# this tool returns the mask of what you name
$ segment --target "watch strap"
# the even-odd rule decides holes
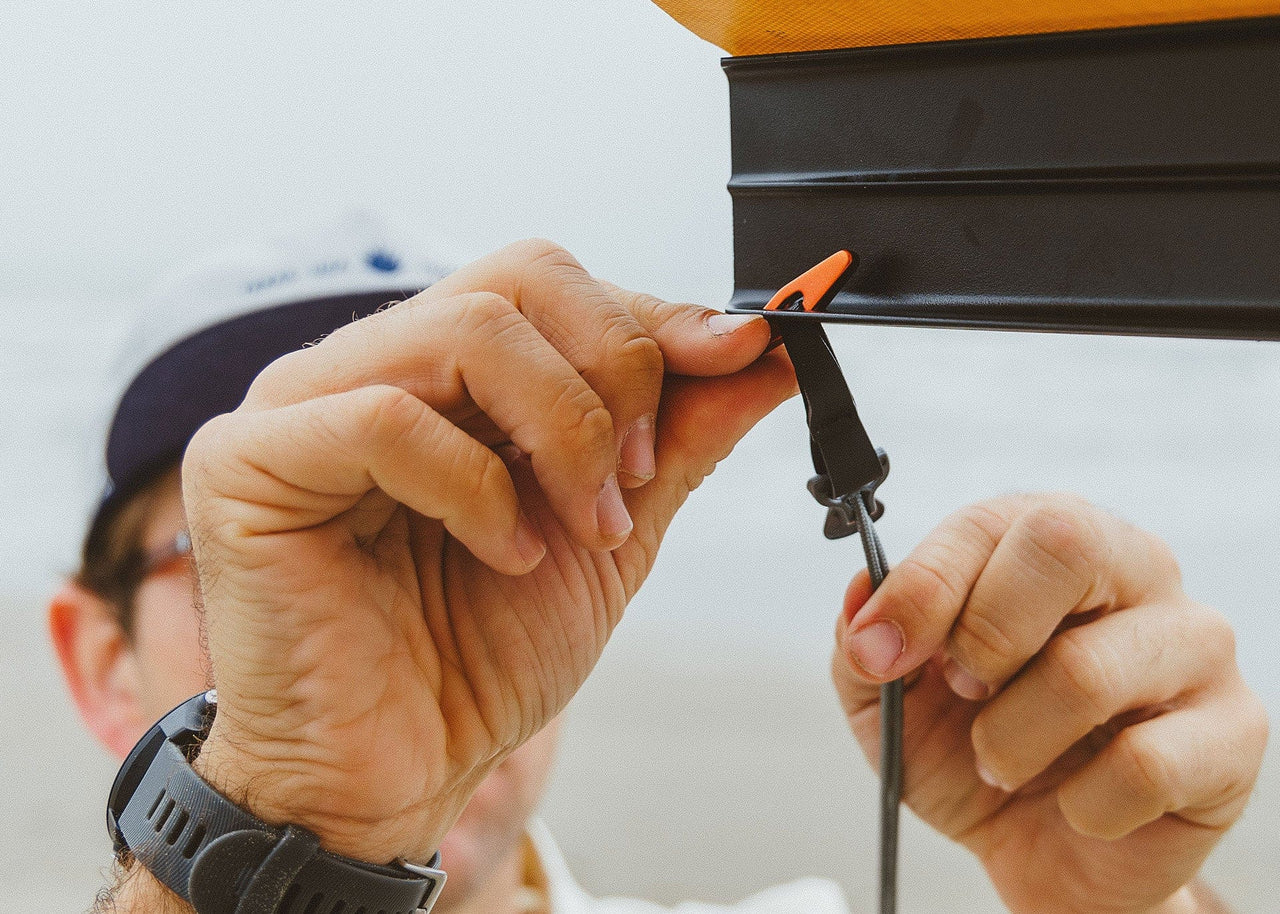
[[[116,835],[135,858],[171,890],[191,903],[199,914],[313,914],[324,912],[406,914],[430,909],[444,882],[437,853],[428,867],[379,866],[332,854],[320,848],[317,836],[298,826],[271,827],[223,796],[192,769],[182,746],[164,738],[115,821]]]

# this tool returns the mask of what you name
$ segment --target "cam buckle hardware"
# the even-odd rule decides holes
[[[858,258],[849,251],[841,250],[830,256],[786,284],[775,293],[765,307],[765,311],[785,311],[823,312],[838,293],[845,281],[857,267]]]
[[[883,470],[879,478],[853,493],[837,497],[833,495],[831,478],[825,474],[814,475],[807,483],[807,488],[818,503],[829,508],[823,531],[825,537],[832,540],[846,537],[858,532],[860,527],[860,513],[854,499],[861,499],[867,515],[872,521],[879,520],[884,512],[884,505],[875,496],[876,489],[886,479],[890,469],[888,454],[882,448],[876,448],[876,454]]]
[[[815,474],[807,486],[817,501],[829,509],[823,532],[828,539],[838,539],[856,533],[863,518],[878,519],[885,510],[873,495],[887,475],[889,464],[884,451],[873,446],[863,425],[837,359],[822,328],[821,315],[857,267],[857,257],[848,251],[838,251],[781,287],[764,309],[779,340],[787,347],[806,407]],[[860,511],[856,499],[861,499],[866,513]]]

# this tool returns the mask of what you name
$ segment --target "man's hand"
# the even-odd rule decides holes
[[[1217,840],[1242,812],[1259,769],[1268,730],[1264,711],[1236,669],[1233,635],[1223,618],[1184,595],[1175,561],[1161,541],[1079,500],[1063,496],[1023,496],[993,500],[953,515],[889,575],[873,597],[865,573],[853,579],[838,626],[833,675],[855,733],[871,760],[879,754],[878,684],[906,675],[904,800],[928,823],[976,853],[1011,911],[1041,914],[1188,912],[1203,910],[1188,884]]]
[[[794,376],[781,352],[760,357],[770,339],[766,324],[626,292],[593,279],[566,252],[544,242],[525,242],[479,261],[412,299],[340,329],[317,345],[278,360],[259,377],[239,410],[205,425],[188,449],[183,469],[184,493],[198,564],[220,712],[197,765],[208,779],[263,818],[311,827],[330,850],[371,861],[427,860],[484,776],[561,710],[593,667],[627,603],[651,568],[664,531],[687,495],[755,422],[794,392]]]

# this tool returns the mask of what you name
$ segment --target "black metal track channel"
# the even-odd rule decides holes
[[[823,319],[871,323],[1088,333],[1280,339],[1280,17],[1208,23],[726,59],[732,112],[735,287],[731,310],[761,309],[774,290],[836,249],[855,250],[862,265]]]

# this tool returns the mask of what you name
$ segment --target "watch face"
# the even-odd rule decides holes
[[[165,733],[157,722],[131,751],[117,774],[109,795],[107,809],[107,823],[114,850],[117,855],[128,848],[119,828],[117,820],[129,802],[158,751],[165,740]]]
[[[185,701],[153,725],[128,755],[117,774],[108,798],[107,811],[108,829],[116,855],[129,848],[118,826],[118,820],[165,741],[170,740],[183,749],[196,737],[203,737],[211,726],[216,703],[216,691],[210,690]]]

